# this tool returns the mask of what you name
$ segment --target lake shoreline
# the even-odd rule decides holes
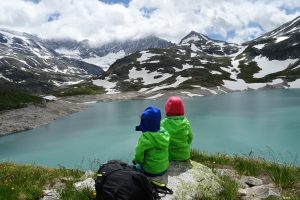
[[[154,92],[149,93],[145,92],[127,92],[112,94],[86,95],[81,95],[62,97],[58,98],[58,100],[54,101],[47,102],[41,105],[30,105],[26,107],[22,108],[9,110],[0,112],[0,137],[12,134],[15,134],[22,131],[27,130],[33,129],[39,126],[47,124],[54,120],[64,117],[68,115],[85,110],[89,104],[98,102],[121,101],[127,100],[160,99],[166,99],[170,96],[179,96],[184,99],[184,98],[188,98],[204,96],[217,95],[235,92],[240,92],[230,90],[224,87],[215,87],[213,88],[196,88],[189,90],[162,90]],[[263,88],[266,89],[280,89],[278,88]]]
[[[112,94],[84,95],[69,96],[63,97],[58,97],[56,101],[49,101],[44,103],[40,105],[28,105],[27,107],[2,111],[0,113],[0,137],[12,134],[17,134],[22,131],[33,129],[39,126],[47,124],[54,120],[64,117],[71,114],[85,110],[89,104],[99,102],[121,101],[128,100],[158,99],[166,99],[170,96],[174,95],[179,96],[183,98],[187,98],[195,96],[204,96],[220,94],[225,93],[220,91],[218,92],[213,92],[214,90],[218,91],[218,88],[213,88],[209,90],[212,91],[198,89],[188,90],[162,90],[155,92],[150,93],[142,92],[127,92]],[[230,91],[231,90],[227,90],[226,93]]]
[[[82,104],[78,104],[66,102],[67,101],[57,100],[59,101],[48,102],[38,105],[28,105],[27,107],[16,109],[4,111],[0,112],[0,137],[5,136],[11,134],[15,134],[22,131],[27,130],[33,129],[37,127],[42,125],[47,124],[52,121],[73,113],[79,112],[85,109],[86,105]]]

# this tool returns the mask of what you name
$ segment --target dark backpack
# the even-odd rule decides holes
[[[160,187],[152,183],[150,183],[146,176],[142,173],[133,169],[132,167],[125,163],[121,161],[116,160],[112,160],[103,165],[99,168],[95,182],[96,194],[96,200],[154,200],[159,199],[158,193],[170,194],[173,192],[166,187],[158,189],[156,189]]]

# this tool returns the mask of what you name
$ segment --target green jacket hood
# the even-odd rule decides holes
[[[190,126],[190,124],[188,120],[183,116],[167,116],[162,122],[162,124],[165,124],[166,120],[168,121],[168,125],[167,130],[169,132],[180,132],[189,128]]]

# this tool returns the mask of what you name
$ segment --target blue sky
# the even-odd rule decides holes
[[[241,43],[258,37],[268,31],[270,31],[300,15],[300,0],[129,0],[13,0],[9,1],[0,1],[0,27],[36,34],[45,38],[69,38],[79,40],[87,39],[96,44],[102,44],[117,40],[135,39],[151,35],[155,35],[173,42],[178,42],[187,34],[192,30],[199,32],[215,39],[224,40],[231,42]]]

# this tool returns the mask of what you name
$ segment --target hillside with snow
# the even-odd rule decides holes
[[[118,59],[122,58],[133,53],[150,48],[166,48],[173,45],[173,43],[167,41],[159,38],[155,36],[149,36],[144,38],[133,40],[128,40],[121,42],[117,41],[97,46],[93,45],[94,46],[90,45],[88,40],[78,42],[73,40],[44,40],[43,43],[48,47],[54,50],[59,54],[65,57],[75,59],[81,61],[101,67],[105,71]]]
[[[94,77],[97,77],[103,73],[103,69],[108,69],[110,65],[118,59],[123,57],[131,53],[151,47],[160,48],[171,46],[171,43],[154,36],[150,36],[142,39],[122,42],[115,42],[96,47],[91,47],[87,40],[79,42],[72,40],[45,40],[33,35],[8,30],[4,29],[0,29],[0,87],[8,89],[20,89],[35,93],[48,93],[60,87],[67,87],[87,81]]]
[[[230,91],[254,89],[267,88],[300,88],[300,17],[299,17],[256,39],[240,45],[212,39],[200,33],[193,31],[183,38],[179,44],[167,48],[161,49],[153,48],[135,53],[118,60],[98,79],[94,80],[94,84],[105,88],[109,92],[136,91],[148,94],[162,90],[183,89],[195,89],[202,93],[214,94],[225,93]]]
[[[35,36],[24,33],[20,33],[2,29],[0,29],[0,84],[1,88],[16,88],[36,93],[43,93],[51,91],[56,87],[76,84],[92,77],[101,75],[104,71],[102,69],[94,65],[62,56],[53,50],[47,47],[42,43]]]

